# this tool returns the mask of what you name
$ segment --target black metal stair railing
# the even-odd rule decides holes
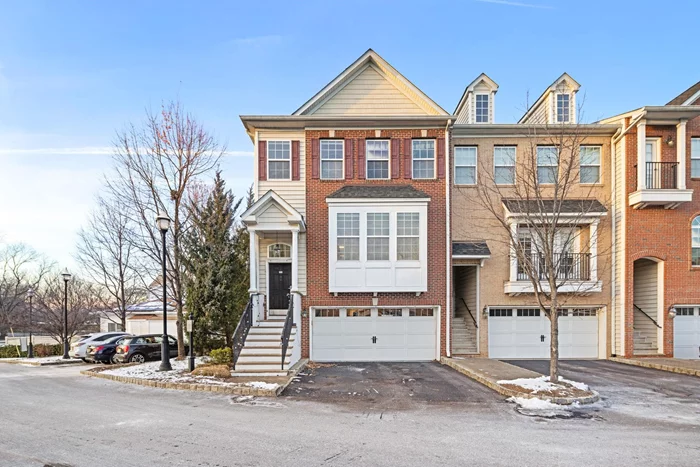
[[[235,371],[237,362],[244,347],[246,339],[253,322],[253,296],[251,296],[247,305],[234,332],[232,349],[233,353],[233,368]]]
[[[281,337],[281,369],[284,370],[284,366],[286,354],[289,344],[292,329],[294,325],[294,294],[290,292],[289,297],[289,303],[287,312]]]

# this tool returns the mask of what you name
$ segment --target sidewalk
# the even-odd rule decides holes
[[[700,377],[700,360],[686,360],[670,358],[659,358],[655,357],[641,358],[628,358],[610,357],[609,360],[619,363],[643,367],[681,374]]]
[[[555,404],[566,405],[575,403],[586,404],[595,402],[600,398],[595,391],[590,391],[588,397],[554,397],[534,394],[517,390],[512,387],[507,387],[498,383],[507,381],[542,378],[541,374],[494,359],[482,358],[453,358],[441,357],[441,363],[450,367],[470,378],[475,380],[501,394],[508,397],[523,398],[535,398],[549,401]]]

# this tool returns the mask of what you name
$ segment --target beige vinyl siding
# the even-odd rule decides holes
[[[550,99],[549,96],[543,100],[533,112],[529,118],[522,123],[535,124],[542,124],[547,123],[547,116],[549,113],[549,103]]]
[[[613,337],[615,340],[615,351],[617,355],[623,355],[623,345],[622,338],[625,303],[624,277],[625,263],[624,223],[625,207],[625,172],[623,156],[623,141],[619,141],[614,148],[615,185],[616,189],[614,202],[611,208],[614,212],[613,214],[615,222],[615,269],[613,272],[613,279],[615,282],[615,294],[613,298],[613,305],[615,312],[615,334]]]
[[[272,234],[267,234],[264,238],[260,238],[258,244],[259,250],[258,259],[258,289],[260,293],[267,295],[267,279],[268,249],[270,245],[277,243],[283,243],[291,246],[292,242],[291,233],[279,233],[278,235]],[[299,251],[299,275],[298,280],[300,292],[305,295],[307,290],[306,257],[306,233],[299,233]],[[280,262],[291,262],[291,259],[274,259]]]
[[[470,91],[466,98],[465,104],[462,108],[456,119],[456,124],[466,124],[471,123],[471,117],[470,113],[472,108],[473,95]]]
[[[454,278],[455,296],[455,316],[464,317],[469,320],[471,319],[462,299],[463,298],[475,319],[477,318],[476,314],[477,298],[476,275],[477,266],[461,266],[455,268]]]
[[[658,264],[652,260],[642,259],[634,262],[634,277],[633,281],[634,293],[634,305],[640,308],[648,315],[656,321],[658,313]],[[656,343],[657,329],[653,322],[646,317],[639,311],[635,307],[634,316],[634,330],[641,332],[654,343]]]
[[[286,224],[288,221],[288,217],[286,213],[281,210],[275,205],[271,204],[267,209],[257,216],[258,218],[258,223],[263,224]]]
[[[391,83],[372,65],[368,66],[356,76],[346,85],[311,112],[316,115],[352,115],[375,116],[398,115],[424,115],[428,113]]]
[[[259,140],[296,140],[300,141],[300,181],[277,180],[259,181],[257,185],[256,199],[258,199],[271,189],[297,210],[301,214],[305,216],[305,132],[301,131],[260,131],[258,136]]]

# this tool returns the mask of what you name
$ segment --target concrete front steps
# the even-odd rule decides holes
[[[644,332],[635,330],[633,334],[634,338],[633,344],[634,346],[634,355],[658,355],[658,348],[656,336],[650,337]]]
[[[476,354],[478,353],[476,340],[477,336],[476,328],[473,326],[473,322],[467,323],[466,318],[462,317],[454,317],[452,323],[452,329],[451,333],[452,341],[452,355],[461,355]]]
[[[274,318],[263,321],[250,328],[245,344],[238,359],[233,376],[287,376],[291,361],[293,348],[296,343],[297,330],[295,325],[291,333],[288,348],[285,355],[284,370],[282,366],[281,337],[285,319]]]

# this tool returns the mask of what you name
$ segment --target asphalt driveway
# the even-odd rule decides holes
[[[367,363],[344,363],[312,365],[299,374],[298,378],[289,385],[283,394],[285,398],[344,405],[348,407],[403,410],[442,405],[449,406],[459,405],[487,407],[495,403],[503,403],[503,398],[493,391],[448,367],[435,362],[413,363],[393,363],[369,362]]]
[[[612,410],[628,416],[649,418],[671,422],[700,424],[700,378],[602,360],[566,360],[560,362],[560,372],[563,377],[571,380],[584,382],[600,393],[603,405]],[[549,374],[549,360],[508,360],[507,363],[544,374]]]

